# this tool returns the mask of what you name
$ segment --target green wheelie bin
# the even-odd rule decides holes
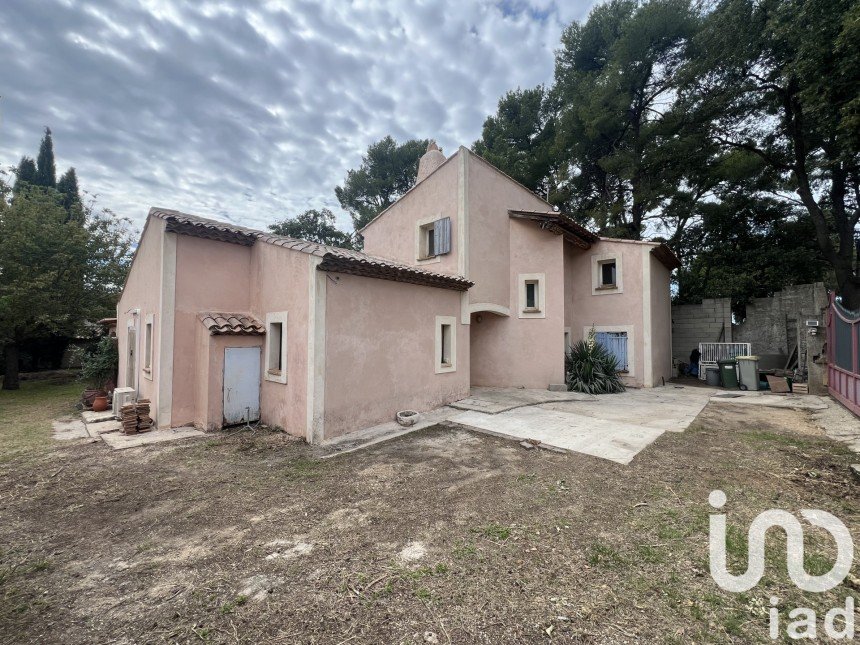
[[[719,370],[722,387],[729,389],[738,389],[739,383],[737,373],[737,360],[733,358],[718,361]]]

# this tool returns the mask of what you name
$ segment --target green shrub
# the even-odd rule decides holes
[[[113,383],[117,376],[119,359],[116,339],[105,336],[99,342],[95,349],[84,357],[80,374],[80,378],[90,386],[96,388],[105,388],[108,384]]]
[[[565,367],[566,379],[568,390],[591,394],[602,394],[617,393],[625,391],[625,387],[619,375],[617,361],[605,348],[596,342],[596,331],[592,328],[586,340],[579,341],[569,349],[566,355]]]

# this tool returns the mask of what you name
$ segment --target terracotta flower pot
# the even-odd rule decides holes
[[[102,393],[96,396],[93,400],[93,404],[92,408],[94,412],[101,412],[107,410],[109,406],[108,403],[108,398],[106,394]]]
[[[97,395],[104,394],[104,390],[89,388],[84,390],[81,396],[81,400],[85,408],[92,408],[93,402]]]

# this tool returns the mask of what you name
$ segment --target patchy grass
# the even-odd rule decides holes
[[[52,445],[51,432],[51,420],[77,413],[75,406],[84,388],[82,384],[74,380],[65,382],[29,380],[22,381],[20,389],[11,391],[0,389],[0,463],[16,459],[22,459],[44,450]]]
[[[476,529],[476,532],[483,537],[488,539],[502,541],[507,540],[511,534],[511,528],[499,525],[500,524],[491,523]]]
[[[264,431],[221,432],[201,441],[158,445],[118,452],[85,441],[54,443],[50,438],[50,418],[70,412],[81,387],[27,382],[19,393],[0,394],[0,642],[102,643],[122,635],[131,642],[234,643],[275,642],[351,643],[423,642],[425,632],[433,632],[440,643],[609,642],[766,643],[769,596],[777,596],[783,626],[793,607],[812,607],[820,616],[858,592],[845,584],[825,594],[802,594],[789,580],[785,564],[785,540],[778,530],[768,534],[766,578],[746,594],[724,593],[708,575],[709,491],[718,488],[727,492],[727,566],[736,574],[746,568],[746,532],[752,518],[767,508],[828,510],[852,527],[860,513],[860,488],[847,470],[856,457],[819,435],[802,413],[727,405],[708,407],[686,433],[667,433],[626,466],[583,456],[522,449],[501,439],[442,429],[423,431],[362,451],[319,462],[307,446],[283,434]],[[808,573],[819,574],[831,567],[835,550],[827,534],[808,528],[805,558]],[[421,544],[415,560],[403,561],[403,547]]]

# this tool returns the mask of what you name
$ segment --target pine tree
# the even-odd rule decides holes
[[[75,169],[71,166],[61,177],[56,185],[57,189],[61,195],[61,203],[71,217],[81,202],[77,178]]]
[[[37,160],[37,169],[34,183],[39,186],[52,187],[56,187],[56,170],[51,130],[46,126],[44,136],[40,144],[40,148]]]
[[[24,156],[21,159],[17,168],[16,175],[16,180],[13,189],[13,193],[16,194],[21,190],[23,186],[28,184],[31,185],[35,183],[36,177],[36,164],[32,158]]]

